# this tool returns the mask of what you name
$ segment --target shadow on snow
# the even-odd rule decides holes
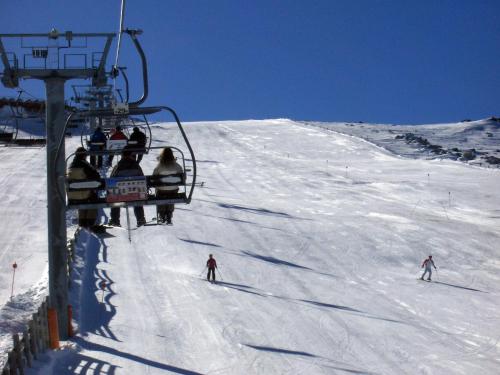
[[[189,375],[201,375],[201,373],[177,367],[145,358],[129,353],[128,353],[103,345],[86,341],[82,338],[78,337],[74,339],[81,349],[92,351],[103,352],[117,357],[121,357],[125,359],[143,364],[147,366],[171,372],[176,374]],[[90,357],[77,354],[73,356],[68,356],[70,360],[63,364],[65,367],[60,368],[63,372],[58,371],[57,374],[64,374],[63,368],[67,369],[69,373],[73,374],[75,369],[79,368],[82,369],[81,364],[85,363],[83,366],[89,370],[88,374],[93,374],[97,373],[102,374],[113,374],[117,366],[108,363],[110,370],[109,372],[96,372],[92,365],[95,363],[103,363],[102,361],[96,360]],[[79,374],[86,374],[87,372],[83,372],[80,370]],[[68,367],[70,366],[74,368],[71,371]]]
[[[110,302],[115,293],[112,286],[114,282],[109,276],[105,270],[99,270],[97,266],[99,262],[99,253],[102,248],[102,256],[103,262],[107,262],[107,246],[103,240],[95,235],[91,235],[86,249],[85,260],[85,268],[82,280],[82,288],[81,292],[80,303],[85,305],[85,313],[80,318],[81,323],[80,328],[81,334],[84,335],[89,332],[118,341],[119,341],[109,327],[110,322],[116,313],[116,307]],[[102,296],[99,286],[103,280],[106,284],[106,294],[102,304],[98,298]]]
[[[307,267],[303,266],[290,262],[279,259],[274,257],[261,255],[248,251],[242,251],[242,253],[248,256],[274,264],[287,266],[297,268],[313,271],[312,269]]]
[[[179,238],[179,240],[190,243],[195,244],[207,246],[216,247],[220,247],[222,246],[213,243],[198,241],[187,239]]]
[[[263,346],[247,344],[242,344],[248,347],[257,350],[262,351],[279,354],[290,355],[322,359],[331,362],[335,362],[335,361],[303,351],[299,351],[286,349],[278,348],[267,346]],[[324,364],[317,362],[314,363],[320,367],[326,367],[345,372],[362,375],[375,375],[375,373],[359,370],[351,369],[343,367],[333,366],[329,364]],[[346,364],[342,364],[343,366]]]
[[[478,289],[471,288],[463,286],[452,284],[447,283],[439,281],[433,281],[434,284],[439,284],[456,288],[467,290],[484,293],[489,293]]]

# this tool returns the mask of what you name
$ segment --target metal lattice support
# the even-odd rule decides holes
[[[64,191],[65,161],[65,150],[60,148],[61,140],[64,136],[65,118],[64,86],[66,81],[72,79],[91,79],[94,86],[99,87],[105,85],[107,80],[105,65],[111,44],[115,34],[107,33],[74,33],[70,31],[61,34],[55,29],[47,34],[0,34],[0,60],[4,67],[1,81],[8,89],[17,87],[20,79],[38,79],[44,81],[46,86],[46,116],[48,228],[49,288],[49,307],[56,309],[59,327],[68,327],[68,290],[66,224],[65,218],[66,206],[65,197],[59,192]],[[105,38],[105,44],[98,64],[95,58],[95,51],[92,55],[90,65],[86,54],[73,54],[69,52],[71,48],[87,48],[89,40],[95,38]],[[23,53],[21,58],[15,53],[6,50],[2,39],[20,39],[21,43],[19,49],[23,51],[30,50],[30,54]],[[84,57],[84,63],[74,67],[69,64],[75,56]],[[44,62],[35,67],[29,66],[27,62],[34,59]],[[67,330],[60,329],[60,340],[67,340]],[[40,46],[39,42],[29,43],[30,38],[37,41],[47,38],[47,44]]]

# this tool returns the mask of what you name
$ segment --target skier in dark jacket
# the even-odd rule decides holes
[[[142,169],[136,161],[131,150],[131,146],[126,146],[122,152],[122,156],[118,164],[114,167],[110,177],[112,177],[144,176]],[[134,206],[134,212],[137,222],[137,226],[141,226],[146,223],[144,209],[142,206]],[[108,224],[115,226],[120,226],[120,207],[112,207],[111,210],[111,218]]]
[[[433,261],[432,256],[433,255],[429,255],[429,257],[423,261],[421,268],[424,268],[425,266],[425,270],[420,279],[423,280],[424,280],[425,275],[428,273],[429,275],[427,279],[427,281],[431,281],[432,271],[432,267],[434,267],[434,269],[437,269]]]
[[[102,131],[101,127],[97,127],[92,135],[90,139],[90,151],[101,151],[105,149],[106,145],[107,137]],[[90,155],[90,164],[94,167],[101,168],[103,164],[103,155]],[[97,158],[97,163],[95,162]]]
[[[145,151],[145,147],[147,140],[146,134],[142,132],[138,127],[134,127],[133,132],[130,136],[129,140],[129,144],[135,149],[135,153],[137,156],[137,162],[140,163],[143,157],[143,155]]]
[[[100,176],[96,169],[93,167],[86,161],[87,153],[85,147],[80,147],[76,150],[74,158],[68,169],[67,174],[68,179],[73,180],[87,180],[100,179]],[[79,226],[89,228],[94,227],[98,213],[97,209],[80,209],[78,212],[78,222]],[[81,190],[77,191],[68,192],[68,199],[74,202],[79,202],[84,203],[98,199],[96,190]]]
[[[209,282],[210,280],[210,275],[212,275],[212,281],[215,282],[215,269],[217,268],[217,264],[215,259],[212,254],[209,254],[209,259],[207,260],[206,267],[208,268],[207,279]]]

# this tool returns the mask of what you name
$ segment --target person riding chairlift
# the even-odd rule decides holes
[[[128,140],[127,136],[123,133],[121,126],[116,126],[115,130],[111,136],[110,136],[109,140]],[[114,155],[112,154],[108,156],[108,160],[107,165],[110,167],[112,165],[112,161],[114,157]]]
[[[171,148],[165,147],[158,158],[159,162],[153,172],[153,175],[158,175],[165,176],[181,174],[183,173],[183,168],[177,163]],[[156,207],[159,215],[159,222],[163,224],[165,222],[171,226],[174,209],[174,204],[168,204],[166,205],[160,205]],[[179,188],[178,186],[160,186],[156,188],[156,198],[161,199],[176,198]]]

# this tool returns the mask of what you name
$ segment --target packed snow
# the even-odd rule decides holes
[[[303,123],[282,119],[278,120],[187,123],[185,127],[196,154],[199,169],[198,180],[205,185],[196,189],[192,204],[177,206],[172,226],[150,226],[133,229],[131,243],[124,228],[111,228],[103,235],[80,231],[70,299],[74,307],[78,335],[57,351],[48,353],[28,374],[422,374],[498,374],[500,366],[500,263],[498,246],[500,237],[500,170],[491,165],[481,167],[454,160],[401,157],[412,154],[412,145],[398,140],[377,125],[363,124],[365,136],[345,132],[349,124]],[[20,319],[8,312],[22,305],[27,295],[40,300],[46,276],[45,148],[1,147],[3,225],[0,229],[4,243],[1,255],[1,337],[18,327]],[[176,137],[172,123],[153,127],[154,146],[165,145]],[[431,283],[419,280],[422,262],[431,253],[438,268]],[[367,136],[378,129],[399,148],[410,150],[397,155]],[[205,265],[209,253],[214,255],[218,263],[217,284],[207,283]],[[147,155],[141,164],[150,174],[156,164],[156,155]],[[13,262],[18,262],[13,297],[10,301]],[[67,140],[68,153],[79,144],[79,135]],[[154,217],[154,207],[146,207],[146,218]],[[69,216],[69,236],[77,227]],[[442,126],[450,133],[462,124]],[[100,221],[106,221],[110,210],[104,211]],[[106,280],[104,293],[98,286]],[[454,138],[451,133],[441,140]]]

